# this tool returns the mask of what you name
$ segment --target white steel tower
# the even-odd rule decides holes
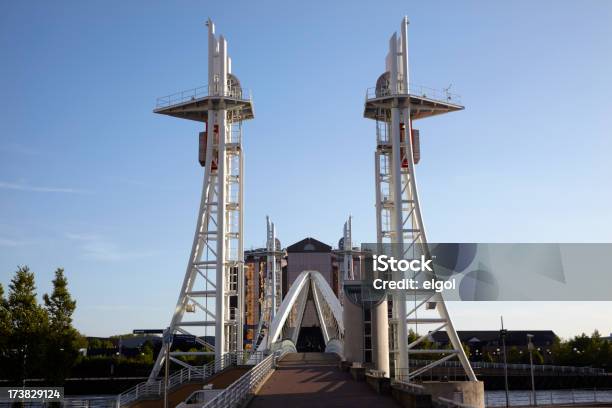
[[[343,247],[339,249],[343,250],[344,255],[343,262],[343,280],[354,280],[355,278],[354,274],[353,255],[352,232],[352,218],[350,215],[348,219],[345,223],[343,229],[343,239],[342,241]],[[340,284],[338,288],[342,288],[342,284]]]
[[[277,239],[275,225],[267,215],[266,220],[267,231],[266,248],[265,254],[266,256],[266,273],[264,279],[264,295],[262,300],[260,317],[257,328],[253,337],[253,350],[258,348],[260,340],[264,338],[271,325],[282,302],[282,266],[281,262],[283,253],[280,246],[280,241]],[[270,341],[270,336],[266,338]],[[270,347],[270,343],[265,346]]]
[[[274,318],[276,313],[282,301],[282,285],[281,262],[282,252],[276,234],[275,224],[270,221],[269,217],[266,217],[267,225],[267,240],[266,244],[267,264],[266,291],[267,291],[266,296],[268,298],[269,306],[269,318],[271,322]]]
[[[413,86],[409,80],[408,49],[408,19],[404,18],[398,35],[394,32],[389,43],[389,52],[386,58],[386,71],[378,78],[375,89],[367,91],[364,116],[376,121],[376,141],[375,164],[377,240],[379,244],[387,243],[396,258],[414,258],[424,255],[427,259],[431,259],[420,209],[414,165],[420,160],[419,133],[412,125],[413,120],[463,109],[455,100],[455,96],[447,92],[441,93],[425,88]],[[394,376],[409,381],[450,358],[458,357],[469,381],[477,381],[452,323],[441,294],[431,290],[413,290],[409,291],[398,291],[391,296],[392,314],[388,319],[387,301],[383,301],[376,309],[376,324],[378,369]],[[418,348],[429,335],[443,329],[448,335],[453,349],[435,350]],[[412,370],[409,365],[409,355],[418,354],[438,354],[440,358],[425,366]],[[414,327],[415,332],[421,331],[421,336],[408,344],[408,326]],[[399,273],[395,273],[393,279],[405,278]],[[384,360],[391,353],[391,362]],[[389,340],[385,341],[389,327]]]
[[[354,264],[353,259],[352,228],[352,216],[349,216],[343,227],[343,235],[339,242],[338,248],[341,255],[342,253],[342,262],[340,268],[340,272],[337,279],[338,297],[341,304],[344,305],[344,283],[347,281],[351,281],[355,280]]]
[[[158,99],[156,113],[203,122],[206,128],[200,135],[199,161],[204,168],[204,177],[200,204],[193,243],[180,293],[168,329],[169,333],[193,334],[202,351],[192,352],[169,352],[170,360],[184,366],[190,366],[176,356],[214,354],[219,363],[224,353],[243,350],[244,282],[243,219],[244,164],[242,146],[242,121],[254,118],[251,96],[242,89],[238,80],[231,72],[231,61],[227,53],[227,42],[223,36],[216,37],[214,24],[208,19],[208,85]],[[164,344],[151,373],[149,379],[155,379],[164,363],[166,348],[170,348],[172,344]],[[209,334],[214,327],[214,344],[209,344],[197,336]]]

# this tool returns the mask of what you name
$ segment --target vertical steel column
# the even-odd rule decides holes
[[[400,127],[400,118],[401,114],[397,99],[392,101],[391,116],[391,138],[392,154],[391,163],[392,169],[391,198],[393,202],[393,209],[391,213],[391,219],[393,231],[392,240],[394,256],[398,259],[403,258],[404,235],[404,210],[403,206],[404,198],[402,192],[402,166]],[[395,368],[408,368],[407,344],[407,328],[405,320],[406,312],[406,299],[403,291],[395,291],[393,296],[394,338],[397,342],[395,357]],[[391,37],[390,44],[391,65],[390,70],[390,87],[394,96],[401,90],[399,79],[397,38],[395,34]],[[404,278],[403,273],[398,271],[393,274],[396,281]]]
[[[275,225],[270,221],[269,217],[266,217],[268,233],[267,236],[267,273],[268,277],[266,280],[266,292],[270,292],[265,295],[270,298],[265,300],[270,303],[269,317],[271,323],[274,318],[278,307],[277,278],[276,242]]]
[[[239,172],[238,176],[239,186],[239,201],[238,205],[239,217],[239,223],[237,257],[239,263],[238,270],[238,309],[236,318],[237,322],[237,351],[242,351],[244,347],[244,330],[245,306],[244,308],[245,296],[244,257],[244,168],[244,153],[241,147],[236,151],[239,155]],[[237,124],[240,126],[239,139],[237,142],[240,147],[242,144],[242,131],[241,124]]]
[[[374,356],[377,370],[383,372],[385,376],[390,376],[389,359],[389,333],[388,310],[388,304],[387,299],[383,299],[379,304],[375,305],[371,311],[371,317],[372,321],[375,346],[375,351]],[[381,156],[383,156],[378,147],[375,153],[376,217],[378,252],[382,254],[383,232],[383,221],[382,217],[383,205],[381,162]],[[379,130],[377,125],[377,146],[381,141],[379,135]]]
[[[343,230],[343,247],[342,249],[344,253],[343,262],[344,276],[340,279],[347,280],[355,280],[354,269],[353,257],[352,234],[352,218],[350,215],[345,223]],[[342,284],[339,285],[339,291],[343,290],[342,289]]]

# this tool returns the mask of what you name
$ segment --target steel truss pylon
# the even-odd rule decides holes
[[[415,157],[418,158],[418,133],[412,129],[412,120],[462,109],[462,106],[451,103],[450,97],[440,101],[422,94],[416,95],[410,92],[408,57],[408,18],[403,18],[399,38],[395,32],[390,40],[385,73],[378,79],[375,91],[367,94],[364,116],[376,120],[376,143],[375,162],[377,239],[379,244],[390,244],[392,255],[397,258],[414,258],[424,255],[427,259],[431,259],[422,218],[415,175]],[[389,300],[392,306],[392,317],[386,322],[380,318],[377,323],[378,347],[384,347],[387,327],[389,328],[389,351],[394,373],[390,372],[389,362],[384,360],[384,351],[378,350],[378,369],[408,381],[441,363],[456,356],[460,361],[466,375],[470,381],[477,381],[453,325],[441,293],[422,290],[415,291],[396,291]],[[453,349],[436,350],[420,349],[419,345],[433,333],[445,329]],[[426,366],[410,372],[409,356],[418,353],[439,354],[441,358]],[[418,338],[408,344],[408,325],[426,331]],[[376,315],[380,316],[387,310],[387,302],[383,300]],[[401,272],[394,272],[393,280],[404,278]],[[424,316],[432,312],[438,315],[433,318]],[[430,329],[429,324],[436,325]]]
[[[343,235],[339,245],[339,250],[342,255],[341,273],[338,274],[338,297],[341,304],[344,305],[344,282],[355,280],[355,276],[353,256],[352,231],[352,216],[349,216],[343,227]]]
[[[184,279],[168,330],[172,334],[193,335],[201,350],[192,352],[170,352],[170,361],[186,367],[192,367],[178,356],[199,356],[213,354],[219,363],[225,353],[243,350],[244,284],[243,217],[244,165],[242,146],[242,121],[254,118],[251,98],[242,89],[238,80],[231,72],[231,61],[227,54],[227,43],[223,36],[216,37],[214,24],[208,19],[208,86],[204,92],[201,87],[192,92],[188,91],[169,97],[158,100],[157,113],[204,122],[206,126],[205,132],[200,134],[200,162],[205,167],[201,199],[192,247]],[[165,361],[165,350],[172,345],[165,343],[149,376],[149,380],[155,379]],[[199,336],[210,334],[209,328],[214,328],[214,345],[207,342]],[[192,312],[194,317],[188,319],[186,312]]]
[[[267,231],[266,240],[266,273],[264,279],[264,295],[262,300],[261,311],[258,325],[253,337],[253,349],[256,350],[261,339],[265,338],[264,328],[267,333],[282,301],[282,259],[283,253],[280,246],[280,242],[276,237],[276,232],[275,225],[267,215],[266,220]],[[269,343],[266,347],[270,347]],[[268,341],[271,338],[267,337]]]

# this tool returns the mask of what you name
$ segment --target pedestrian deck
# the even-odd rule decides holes
[[[256,395],[248,406],[250,408],[329,408],[350,407],[354,408],[365,407],[399,407],[390,396],[377,395],[365,382],[357,382],[347,373],[339,370],[337,357],[333,354],[321,353],[294,353],[286,356],[279,362],[276,370],[258,391]]]

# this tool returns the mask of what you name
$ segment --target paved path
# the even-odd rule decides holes
[[[349,373],[341,372],[337,367],[338,360],[334,355],[322,353],[298,353],[288,355],[280,362],[277,369],[260,389],[256,396],[248,406],[250,408],[330,408],[349,407],[354,408],[365,407],[372,408],[399,407],[391,397],[378,395],[364,382],[358,382],[353,380]]]

